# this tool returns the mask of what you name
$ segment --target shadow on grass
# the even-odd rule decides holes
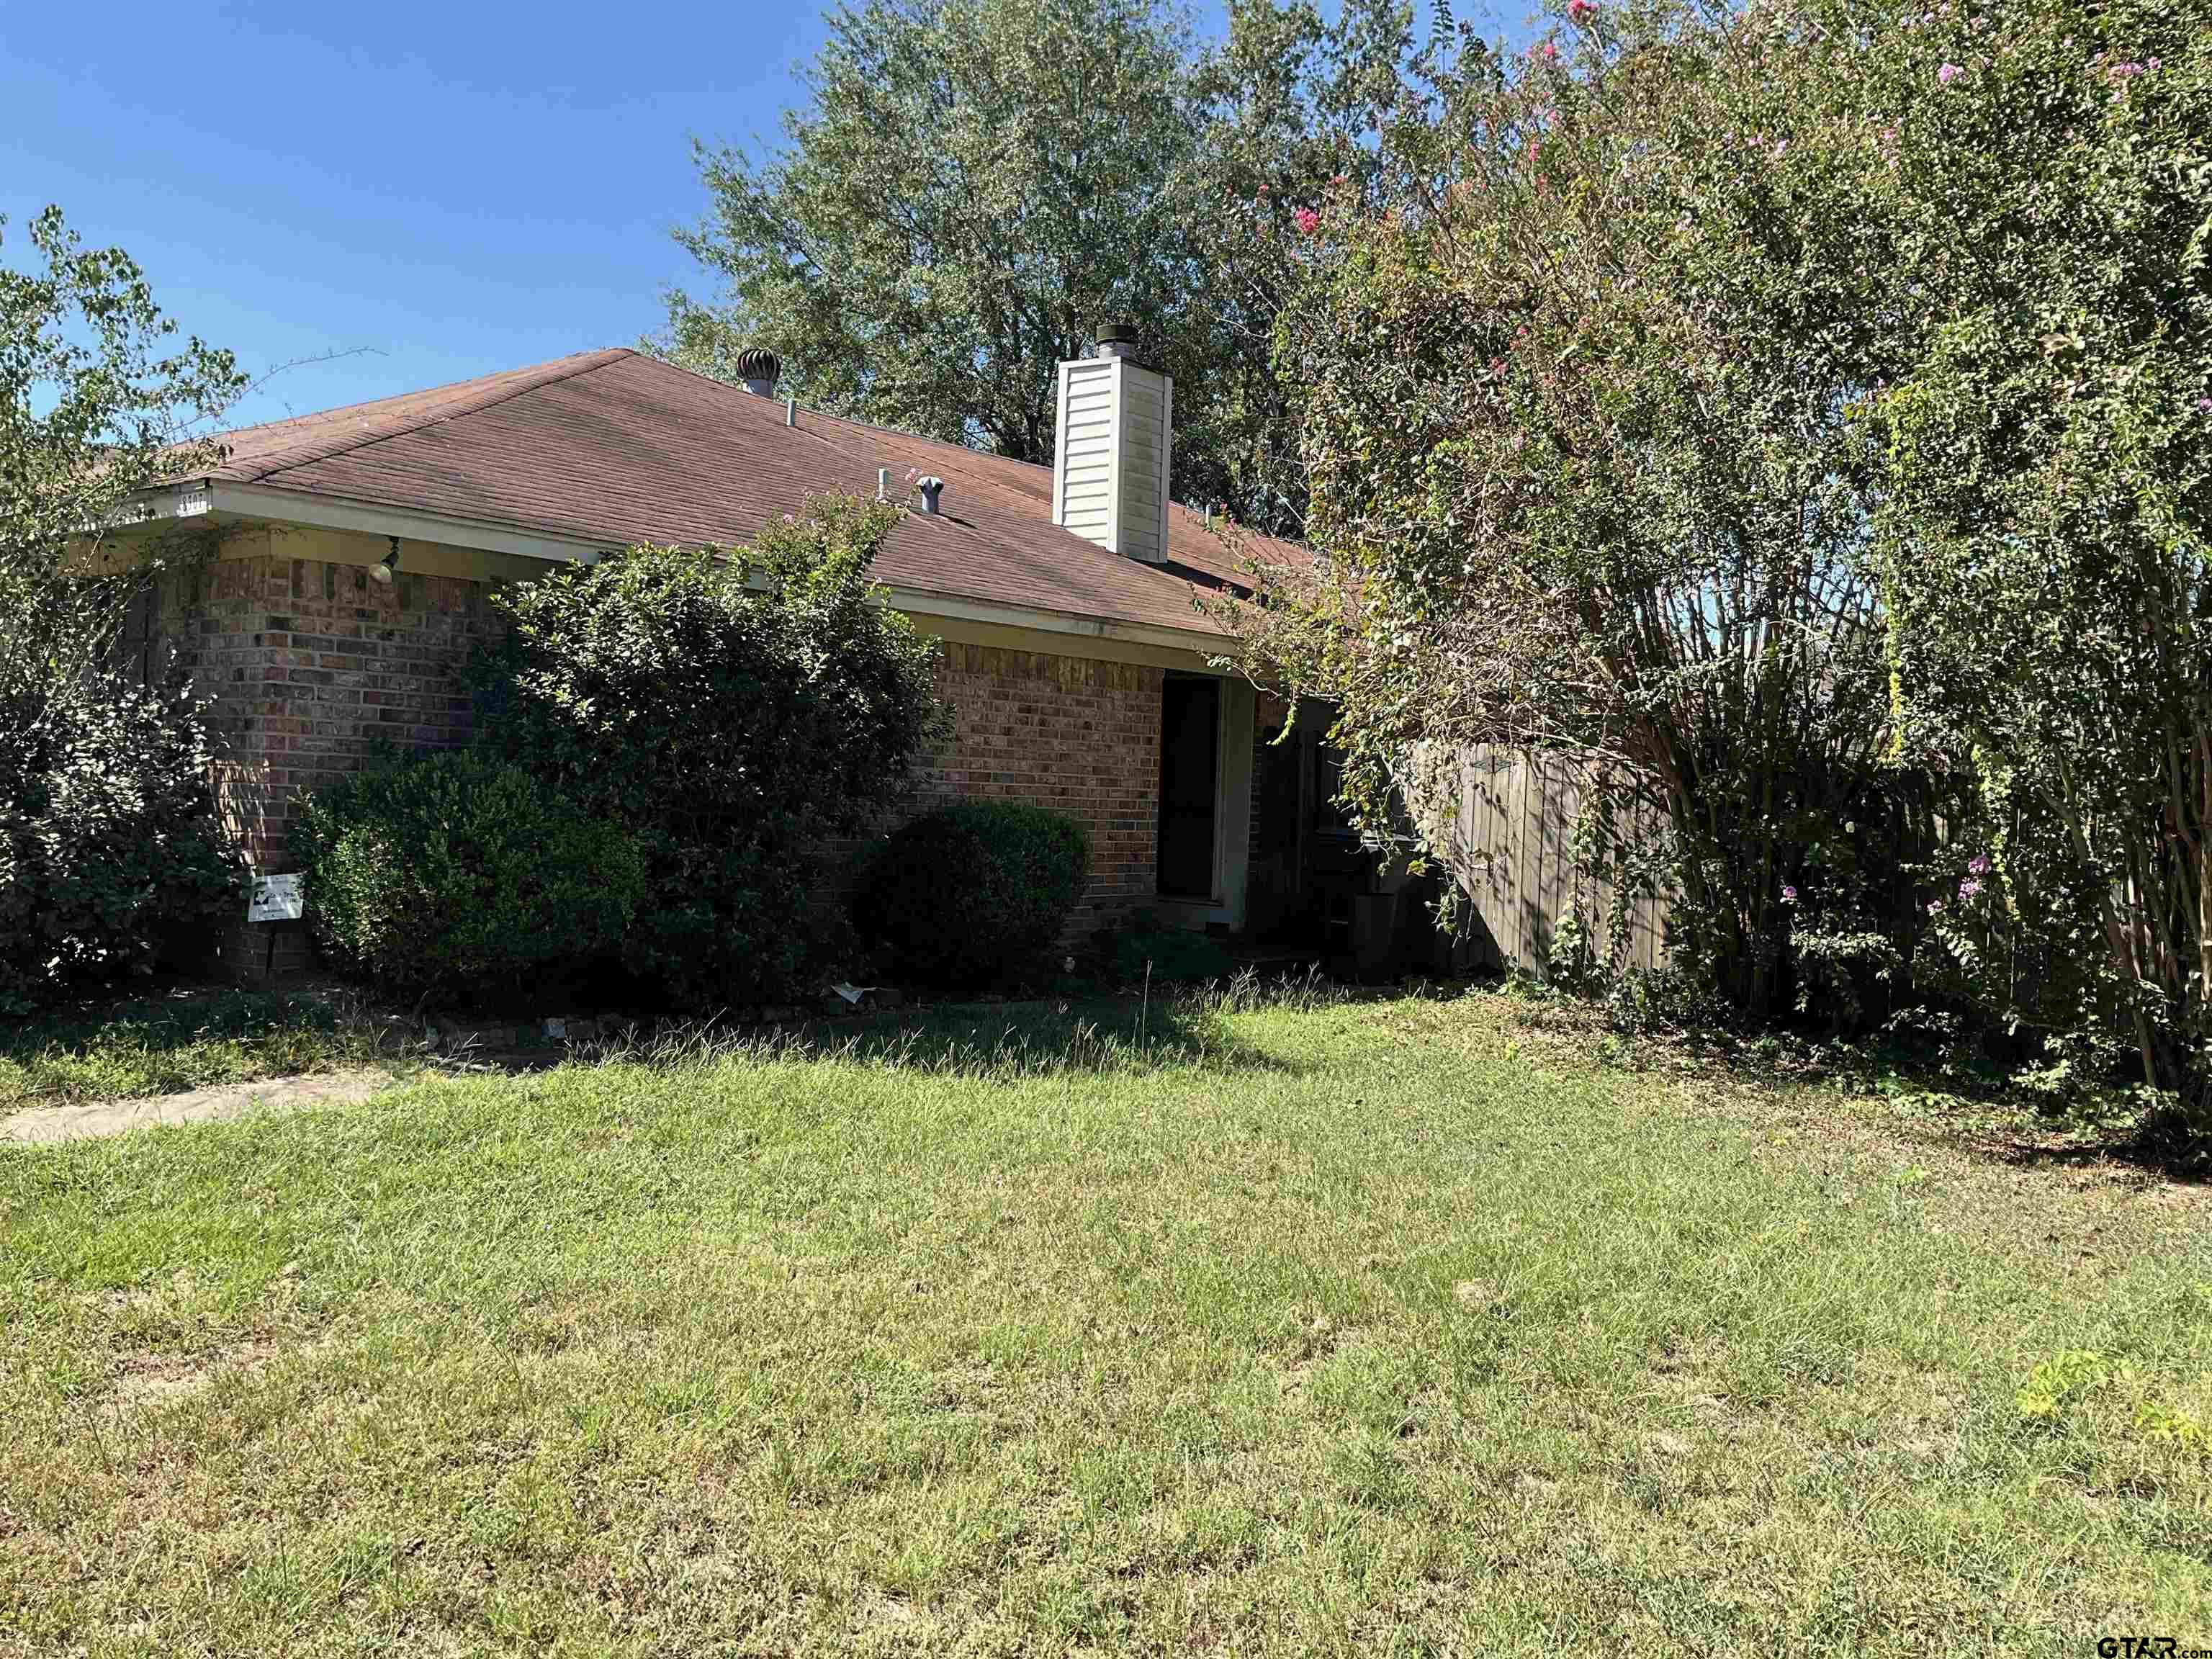
[[[1143,1073],[1174,1067],[1285,1071],[1287,1064],[1238,1038],[1229,1021],[1231,1014],[1265,1006],[1318,1006],[1337,999],[1334,988],[1311,978],[1268,987],[1245,975],[1234,981],[1148,995],[984,1004],[943,1004],[844,1019],[813,1021],[763,1029],[706,1020],[649,1029],[635,1026],[571,1051],[574,1060],[678,1068],[737,1060],[750,1063],[822,1061],[930,1074],[1012,1081],[1072,1074]]]
[[[210,1084],[316,1071],[376,1060],[395,1045],[344,998],[304,992],[250,991],[179,984],[131,995],[82,1000],[31,1018],[0,1020],[0,1110],[32,1103],[161,1094]]]
[[[2180,1097],[2122,1084],[2081,1086],[2063,1094],[2021,1086],[2007,1066],[1976,1050],[1972,1037],[1916,1043],[1887,1036],[1859,1040],[1815,1038],[1774,1026],[1624,1027],[1604,1005],[1516,980],[1500,987],[1515,1024],[1558,1042],[1582,1045],[1585,1060],[1602,1068],[1639,1071],[1662,1056],[1671,1070],[1692,1072],[1760,1090],[1792,1085],[1833,1089],[1847,1098],[1885,1102],[1889,1110],[1983,1158],[2021,1168],[2051,1169],[2123,1166],[2160,1180],[2194,1185],[2212,1184],[2212,1110],[2191,1111]]]

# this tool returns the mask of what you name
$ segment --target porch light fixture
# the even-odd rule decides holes
[[[389,538],[389,552],[371,568],[369,574],[374,581],[388,586],[392,582],[399,557],[399,538],[395,535]]]

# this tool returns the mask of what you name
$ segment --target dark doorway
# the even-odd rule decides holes
[[[1158,892],[1164,896],[1210,900],[1213,896],[1220,684],[1213,678],[1169,676],[1163,685],[1160,807],[1158,849]]]

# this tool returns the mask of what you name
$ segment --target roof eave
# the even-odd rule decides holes
[[[289,524],[461,547],[561,563],[592,563],[617,547],[528,527],[210,477],[170,484],[146,497],[149,519],[204,517]],[[1085,639],[1120,641],[1218,657],[1234,647],[1229,635],[1203,626],[1186,629],[1043,607],[1020,605],[884,582],[892,607],[909,615],[1022,629]]]

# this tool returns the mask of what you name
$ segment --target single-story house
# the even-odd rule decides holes
[[[220,470],[181,481],[149,504],[150,521],[192,520],[218,532],[212,562],[167,583],[137,631],[149,668],[174,652],[216,707],[228,741],[223,794],[258,873],[284,872],[291,803],[298,792],[356,765],[379,739],[430,746],[463,740],[471,717],[463,665],[501,622],[490,586],[638,544],[735,546],[820,491],[913,499],[874,571],[890,602],[939,642],[938,690],[955,711],[955,735],[927,767],[919,797],[1003,797],[1051,805],[1087,823],[1096,848],[1080,929],[1146,908],[1164,921],[1319,948],[1377,930],[1374,867],[1335,813],[1316,719],[1277,744],[1282,710],[1209,661],[1227,642],[1200,596],[1238,582],[1236,555],[1203,516],[1170,501],[1173,383],[1112,336],[1091,356],[1059,366],[1057,465],[1032,465],[805,409],[773,395],[779,368],[769,353],[749,354],[747,386],[725,384],[625,349],[596,350],[449,386],[237,431]],[[234,969],[252,974],[304,964],[308,944],[297,926],[241,923],[218,947]],[[1297,549],[1264,543],[1263,556],[1295,558]]]

